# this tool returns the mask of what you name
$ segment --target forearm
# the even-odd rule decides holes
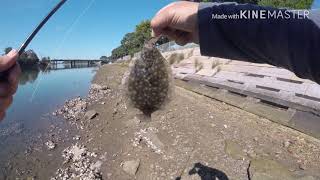
[[[225,19],[219,19],[218,16],[212,17],[215,15],[227,15],[239,14],[245,10],[265,10],[280,12],[285,10],[281,10],[251,5],[224,4],[210,3],[202,3],[199,8],[198,14],[199,28],[200,48],[203,55],[220,57],[246,61],[260,63],[266,63],[285,68],[291,70],[300,77],[310,79],[320,83],[320,29],[316,21],[319,16],[312,14],[308,15],[310,19],[302,17],[298,18],[296,14],[289,14],[289,18],[273,18],[259,19],[249,18],[247,13],[241,18],[233,19],[229,17]]]

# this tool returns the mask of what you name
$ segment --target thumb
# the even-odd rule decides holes
[[[169,9],[175,4],[173,3],[172,3],[160,10],[152,20],[151,23],[151,27],[153,31],[153,35],[156,36],[158,36],[162,34],[164,29],[168,28],[171,25],[174,15],[173,15],[171,10]]]
[[[12,67],[12,66],[16,64],[16,61],[18,57],[18,52],[15,50],[11,50],[7,55],[0,57],[0,72],[6,71],[7,70]]]

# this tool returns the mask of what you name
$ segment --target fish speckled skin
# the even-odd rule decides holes
[[[153,44],[146,44],[142,50],[139,58],[134,62],[129,74],[127,86],[129,99],[135,108],[140,109],[145,115],[150,116],[155,111],[159,109],[166,101],[169,97],[171,72],[169,67],[165,59],[161,54],[154,46]]]

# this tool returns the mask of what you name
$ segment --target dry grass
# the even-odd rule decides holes
[[[184,54],[178,53],[173,53],[168,57],[168,61],[170,65],[174,64],[175,63],[180,63],[184,58],[185,60]]]
[[[186,59],[187,58],[189,58],[193,56],[194,49],[191,49],[187,55]]]
[[[196,70],[196,72],[201,71],[199,70],[203,69],[203,64],[201,61],[200,63],[198,59],[195,59],[194,64],[194,66]]]
[[[212,64],[211,68],[213,69],[222,64],[218,61],[213,61]]]

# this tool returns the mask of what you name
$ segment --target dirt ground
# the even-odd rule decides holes
[[[175,95],[172,101],[165,107],[152,115],[151,121],[144,119],[138,110],[128,107],[121,91],[121,85],[122,75],[127,69],[126,65],[117,64],[102,66],[94,79],[94,83],[107,86],[111,91],[100,100],[89,107],[97,112],[98,116],[90,120],[83,122],[83,126],[81,143],[99,155],[105,154],[101,170],[103,179],[212,179],[216,177],[220,179],[304,179],[320,179],[320,141],[291,129],[282,126],[239,109],[194,93],[178,87],[175,88]]]
[[[95,100],[90,101],[81,117],[74,120],[68,120],[72,126],[76,127],[75,138],[69,137],[72,141],[62,145],[57,142],[57,148],[50,150],[51,160],[55,155],[57,159],[65,159],[64,163],[60,160],[53,164],[60,164],[55,168],[50,166],[51,170],[57,172],[50,175],[56,179],[109,179],[120,180],[139,179],[143,180],[170,179],[198,179],[205,180],[218,179],[222,180],[231,179],[254,179],[258,180],[269,179],[320,179],[320,141],[316,139],[247,112],[189,91],[176,86],[173,100],[161,110],[152,114],[151,120],[146,118],[137,110],[127,105],[126,100],[123,95],[121,84],[123,74],[127,69],[127,65],[123,64],[103,65],[95,76],[93,83],[101,85],[103,93],[95,94]],[[87,174],[80,177],[71,171],[77,171],[81,174]],[[45,171],[48,166],[44,166],[37,171]],[[62,152],[61,147],[70,147]],[[41,175],[35,179],[44,179]]]

